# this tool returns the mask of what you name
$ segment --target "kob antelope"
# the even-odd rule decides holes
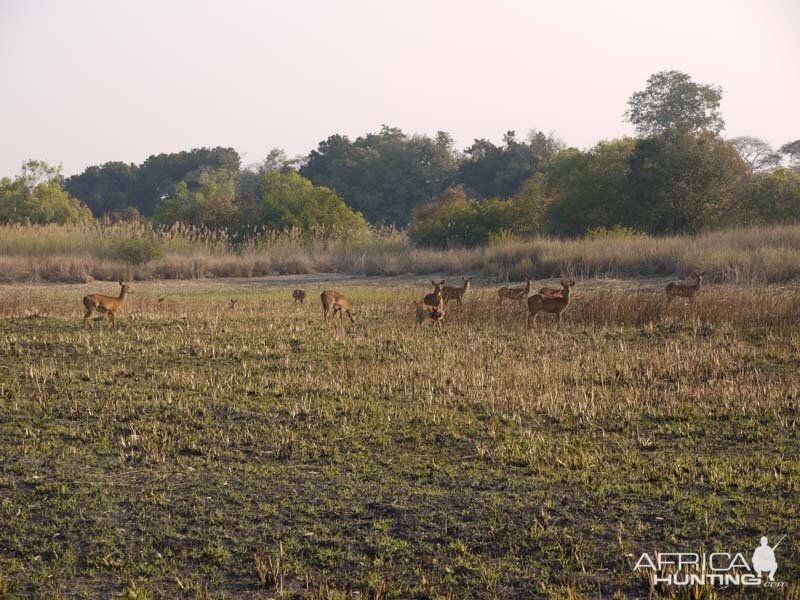
[[[335,316],[338,312],[340,319],[342,318],[342,312],[346,313],[352,323],[354,323],[353,310],[353,305],[344,295],[335,291],[328,290],[321,293],[321,301],[323,306],[324,316],[326,320],[330,316]]]
[[[294,298],[295,303],[300,302],[298,303],[304,304],[306,299],[306,291],[303,289],[295,289],[292,294],[293,300]]]
[[[422,326],[426,320],[430,319],[432,322],[432,326],[441,326],[445,311],[445,301],[440,295],[438,304],[436,306],[432,306],[425,303],[416,301],[414,302],[416,309],[416,327]]]
[[[472,277],[468,278],[462,278],[462,287],[453,287],[449,286],[442,288],[441,292],[445,302],[446,303],[454,299],[456,300],[458,305],[460,306],[464,297],[469,290],[471,286]]]
[[[694,284],[686,284],[674,282],[669,283],[665,288],[665,291],[668,299],[667,302],[668,306],[676,297],[682,297],[694,301],[695,297],[700,290],[704,272],[698,272],[694,274],[695,282]]]
[[[119,297],[96,294],[88,295],[83,298],[83,303],[86,310],[83,321],[85,329],[91,329],[92,327],[90,320],[97,312],[108,314],[112,326],[116,328],[115,314],[122,308],[127,294],[132,292],[129,285],[121,281],[118,283],[121,287]]]
[[[444,279],[440,282],[430,281],[434,286],[434,291],[424,296],[423,303],[432,306],[436,306],[439,304],[439,300],[443,297],[443,288],[445,281]]]
[[[501,304],[505,300],[517,301],[526,299],[531,290],[532,282],[530,279],[526,279],[527,283],[525,287],[518,287],[514,288],[510,287],[501,287],[498,291],[499,301]]]
[[[570,300],[570,289],[576,283],[571,280],[569,281],[561,280],[562,290],[560,296],[551,296],[545,297],[540,294],[536,294],[527,299],[529,313],[528,318],[528,327],[532,328],[538,313],[542,312],[556,315],[556,322],[560,322],[563,313],[568,307]]]

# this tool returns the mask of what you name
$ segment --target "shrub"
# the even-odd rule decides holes
[[[116,241],[112,243],[110,255],[111,258],[125,262],[131,265],[143,265],[154,260],[158,260],[164,256],[164,248],[162,242],[152,237],[143,238],[131,237],[127,237]]]

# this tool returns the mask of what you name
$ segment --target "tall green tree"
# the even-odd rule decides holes
[[[158,226],[169,226],[178,222],[188,225],[217,229],[237,230],[240,224],[240,208],[237,203],[235,176],[230,171],[223,169],[213,171],[203,171],[192,179],[179,182],[171,195],[160,202],[153,217],[153,223]]]
[[[383,126],[379,132],[362,136],[352,142],[345,136],[335,135],[322,142],[309,154],[306,162],[299,170],[300,174],[318,185],[326,186],[336,191],[348,205],[361,212],[371,223],[404,226],[408,224],[413,209],[428,202],[451,184],[457,168],[457,158],[452,139],[446,132],[440,132],[433,138],[422,135],[409,135],[397,128]]]
[[[43,161],[29,160],[23,164],[20,174],[13,180],[6,178],[0,179],[0,222],[41,224],[52,223],[64,224],[90,221],[92,217],[91,211],[83,204],[63,189],[60,167],[52,167]]]
[[[722,225],[733,218],[745,188],[750,169],[732,145],[710,132],[686,133],[674,130],[669,130],[659,134],[638,140],[630,160],[631,198],[631,214],[641,229],[655,233],[693,232],[705,227]]]
[[[196,177],[200,172],[222,170],[237,173],[240,167],[240,157],[233,148],[200,148],[169,154],[164,153],[151,156],[140,165],[113,162],[87,168],[83,173],[68,178],[65,183],[65,189],[92,207],[95,216],[101,216],[110,211],[133,206],[144,216],[152,216],[161,200],[173,194],[179,182]]]
[[[503,144],[498,146],[485,139],[476,139],[473,144],[464,151],[464,158],[460,163],[456,181],[464,186],[468,193],[480,199],[495,197],[508,198],[519,192],[526,181],[535,174],[545,171],[550,160],[563,148],[563,144],[552,136],[546,135],[540,131],[532,130],[526,140],[518,140],[514,131],[507,131],[503,138]]]
[[[757,174],[753,179],[747,192],[746,215],[749,223],[792,223],[800,221],[800,172],[788,169],[780,168],[768,173]]]
[[[260,185],[260,192],[262,204],[261,223],[266,229],[283,229],[295,227],[308,231],[315,228],[319,228],[333,232],[354,232],[366,230],[367,224],[362,215],[350,209],[334,191],[324,186],[316,186],[294,171],[282,172],[274,170],[265,174]]]
[[[626,119],[634,125],[639,135],[646,136],[670,130],[674,130],[684,133],[699,131],[709,131],[718,134],[724,127],[724,121],[719,111],[719,107],[723,92],[720,87],[712,84],[699,84],[694,82],[689,75],[675,70],[657,72],[648,79],[646,88],[633,94],[628,101],[629,108],[625,114]]]
[[[545,177],[546,194],[552,198],[547,217],[548,230],[557,234],[580,235],[593,228],[601,227],[610,228],[616,225],[634,226],[631,210],[630,160],[636,146],[635,138],[623,138],[600,143],[587,152],[571,149],[563,151],[552,160],[550,169]]]

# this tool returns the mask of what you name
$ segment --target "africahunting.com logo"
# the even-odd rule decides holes
[[[775,575],[778,569],[775,551],[786,536],[784,535],[774,546],[770,546],[768,537],[762,537],[749,562],[742,553],[715,552],[711,553],[671,552],[642,553],[634,567],[634,571],[646,570],[653,584],[680,586],[701,585],[712,585],[725,586],[736,585],[781,588],[786,586],[786,582],[775,581]]]

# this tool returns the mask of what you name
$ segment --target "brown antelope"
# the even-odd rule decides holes
[[[238,299],[230,299],[229,310],[231,310],[235,309],[235,306],[238,301]]]
[[[500,305],[505,300],[517,301],[526,299],[531,290],[532,282],[530,279],[526,279],[527,283],[525,287],[519,287],[515,288],[507,287],[501,287],[498,291],[499,301]]]
[[[292,294],[293,300],[294,298],[295,303],[299,303],[304,304],[306,299],[306,291],[303,289],[295,289]]]
[[[118,283],[121,287],[119,297],[96,294],[88,295],[83,298],[83,303],[86,310],[83,321],[85,329],[92,329],[90,318],[94,316],[97,312],[108,314],[112,326],[116,328],[115,314],[122,308],[127,294],[132,292],[129,285],[121,281]]]
[[[446,303],[454,299],[456,300],[458,305],[460,306],[464,297],[469,290],[471,286],[472,277],[468,278],[462,278],[462,287],[453,287],[449,286],[442,288],[442,296],[445,302]]]
[[[668,299],[666,304],[668,305],[677,297],[682,297],[694,301],[695,297],[700,290],[704,272],[697,272],[694,274],[695,284],[686,284],[674,282],[669,283],[665,288],[665,291]]]
[[[431,282],[434,286],[434,291],[424,296],[423,303],[430,306],[436,306],[439,304],[439,300],[443,297],[443,287],[446,280],[441,280],[441,282],[437,282],[433,281]]]
[[[321,293],[321,298],[325,320],[330,316],[335,317],[338,312],[340,319],[342,318],[342,312],[346,313],[352,323],[354,323],[353,310],[353,305],[344,295],[335,291],[328,290]]]
[[[546,287],[539,288],[538,294],[544,297],[561,297],[563,293],[563,289]],[[575,281],[570,279],[570,286],[575,286]]]
[[[555,314],[557,323],[561,322],[562,315],[569,305],[570,299],[570,289],[574,284],[573,280],[568,281],[562,280],[561,282],[562,288],[561,295],[547,297],[537,294],[530,297],[527,301],[529,313],[528,320],[528,327],[532,328],[538,313],[541,312]]]
[[[436,327],[440,327],[445,313],[445,302],[444,300],[440,295],[438,304],[434,307],[423,302],[415,301],[414,304],[416,308],[416,327],[423,326],[425,321],[429,318],[432,322],[432,326]]]

